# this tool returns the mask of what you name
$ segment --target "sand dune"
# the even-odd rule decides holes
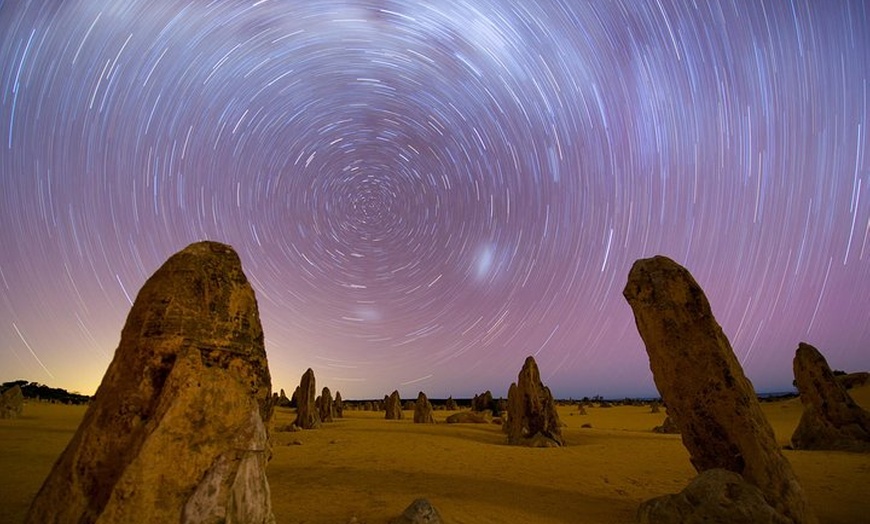
[[[563,434],[567,444],[565,448],[541,449],[508,446],[498,425],[414,425],[409,411],[404,420],[386,421],[381,412],[345,411],[345,417],[317,430],[273,433],[273,458],[268,468],[274,511],[279,523],[346,523],[356,518],[357,522],[382,523],[399,514],[415,497],[428,497],[448,523],[534,522],[539,523],[617,523],[633,521],[638,504],[648,498],[681,490],[695,473],[678,436],[653,434],[651,428],[662,423],[665,413],[653,414],[648,407],[619,406],[610,408],[587,407],[588,415],[580,415],[575,407],[559,407],[561,419],[568,425]],[[30,502],[84,414],[84,407],[29,403],[22,419],[0,421],[0,522],[21,522]],[[870,481],[870,454],[785,450],[822,523],[852,523],[866,520],[868,507],[866,487]],[[780,442],[785,445],[798,422],[802,408],[797,398],[762,404]],[[864,408],[870,407],[870,385],[850,392]],[[277,409],[275,427],[293,422],[293,410]],[[436,420],[442,422],[451,412],[435,411]]]

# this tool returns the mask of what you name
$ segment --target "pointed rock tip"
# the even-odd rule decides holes
[[[645,270],[656,267],[683,267],[672,259],[664,255],[655,255],[651,257],[637,259],[632,265],[630,274],[636,271]]]
[[[193,242],[174,255],[181,256],[210,257],[225,258],[230,260],[235,264],[241,265],[240,257],[234,248],[227,244],[209,240]]]
[[[690,304],[707,308],[709,304],[699,285],[689,270],[673,260],[663,255],[657,255],[653,257],[636,260],[632,266],[622,293],[625,299],[631,304],[640,304],[660,306],[663,300],[679,306]]]
[[[827,360],[817,348],[805,342],[800,342],[795,352],[794,361],[794,366],[812,366],[810,365],[825,367],[829,367]]]
[[[796,352],[797,353],[807,352],[811,351],[816,352],[818,353],[818,349],[811,345],[811,344],[801,341],[798,345]]]
[[[170,257],[163,267],[178,267],[172,264],[190,265],[206,267],[216,262],[223,268],[232,272],[239,271],[242,275],[242,280],[247,280],[243,273],[241,260],[238,254],[232,246],[214,241],[206,240],[190,244]],[[158,271],[155,275],[161,273]]]
[[[206,240],[195,242],[190,244],[181,251],[184,252],[207,252],[231,252],[236,253],[232,246],[220,242],[208,240]]]

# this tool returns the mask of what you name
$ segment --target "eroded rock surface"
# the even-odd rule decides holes
[[[781,515],[768,504],[759,488],[745,481],[739,474],[723,469],[710,469],[700,474],[679,494],[667,495],[649,500],[641,504],[638,511],[638,521],[642,524],[790,524],[791,520]]]
[[[487,410],[483,412],[465,411],[460,411],[449,416],[445,420],[446,423],[451,424],[487,424],[492,423],[493,419],[491,412]]]
[[[18,384],[4,391],[0,395],[0,419],[11,419],[18,418],[23,411],[24,405],[24,396],[21,388]]]
[[[502,425],[508,437],[508,443],[514,445],[532,445],[536,447],[550,447],[549,441],[559,446],[563,445],[560,422],[553,397],[549,389],[542,383],[537,365],[533,357],[528,356],[519,374],[517,383],[512,383],[509,389],[507,411],[507,421]]]
[[[339,391],[336,391],[333,407],[334,407],[334,414],[335,418],[343,418],[344,406],[343,400],[341,395]]]
[[[281,389],[276,402],[276,407],[291,407],[291,400],[287,398],[284,389]]]
[[[243,272],[237,254],[228,246],[209,241],[193,244],[173,256],[143,285],[127,318],[116,353],[78,429],[32,503],[26,523],[207,522],[274,523],[265,466],[269,456],[268,422],[271,416],[271,383],[255,295]]]
[[[844,375],[835,376],[838,382],[847,390],[863,386],[870,384],[870,372],[855,372]]]
[[[804,409],[799,423],[791,439],[792,447],[796,449],[819,450],[834,450],[864,452],[870,451],[870,413],[857,405],[846,390],[841,381],[837,380],[824,357],[815,347],[802,342],[797,349],[793,364],[796,383]]]
[[[327,387],[323,387],[317,408],[321,422],[333,422],[335,413],[334,402],[330,389]]]
[[[667,434],[678,434],[680,433],[679,429],[673,421],[673,420],[670,416],[666,416],[661,426],[655,426],[652,431],[656,433]]]
[[[404,511],[400,517],[391,521],[391,524],[441,524],[442,520],[440,515],[436,508],[426,499],[420,498],[412,502]]]
[[[397,390],[394,390],[391,395],[385,398],[384,404],[385,414],[385,419],[390,420],[399,420],[403,419],[403,415],[401,399]]]
[[[432,405],[425,394],[421,391],[418,395],[415,405],[413,423],[426,423],[433,424],[435,423]]]
[[[296,403],[297,415],[294,424],[301,429],[314,429],[319,427],[321,422],[318,410],[315,404],[316,398],[316,379],[313,371],[310,367],[302,376],[300,382],[296,395]]]
[[[482,412],[488,410],[494,413],[498,413],[497,406],[492,394],[488,389],[484,393],[474,396],[472,400],[472,411],[477,411]]]
[[[797,522],[816,522],[790,465],[777,445],[772,428],[763,414],[755,392],[735,356],[728,340],[714,317],[707,299],[699,285],[685,268],[664,256],[635,261],[623,293],[634,313],[637,327],[646,347],[655,383],[673,421],[679,429],[693,465],[700,472],[717,468],[733,471],[761,489],[767,502],[781,514]]]

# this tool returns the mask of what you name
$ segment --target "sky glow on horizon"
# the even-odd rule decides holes
[[[345,399],[381,397],[397,388],[405,399],[423,390],[432,398],[469,397],[486,390],[503,397],[528,355],[535,355],[544,380],[558,398],[655,396],[648,360],[622,291],[633,261],[662,253],[688,268],[702,287],[748,376],[760,392],[790,388],[792,358],[800,340],[818,347],[834,369],[870,371],[870,11],[866,2],[516,1],[130,1],[0,2],[0,381],[27,379],[88,394],[94,393],[118,343],[123,323],[141,285],[170,255],[201,239],[228,243],[237,250],[258,298],[274,390],[293,390],[306,368]]]

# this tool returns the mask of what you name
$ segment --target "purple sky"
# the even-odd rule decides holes
[[[818,346],[834,369],[870,370],[870,15],[867,2],[514,1],[490,0],[234,1],[0,2],[0,380],[27,379],[93,394],[114,352],[131,303],[142,284],[171,254],[202,238],[234,245],[258,298],[274,387],[292,390],[307,367],[314,368],[318,381],[347,398],[378,397],[397,388],[403,396],[469,396],[487,389],[504,396],[527,355],[535,354],[544,380],[558,397],[655,395],[648,361],[622,290],[633,260],[662,253],[685,265],[701,284],[750,379],[759,391],[787,389],[792,382],[791,361],[799,340]]]

